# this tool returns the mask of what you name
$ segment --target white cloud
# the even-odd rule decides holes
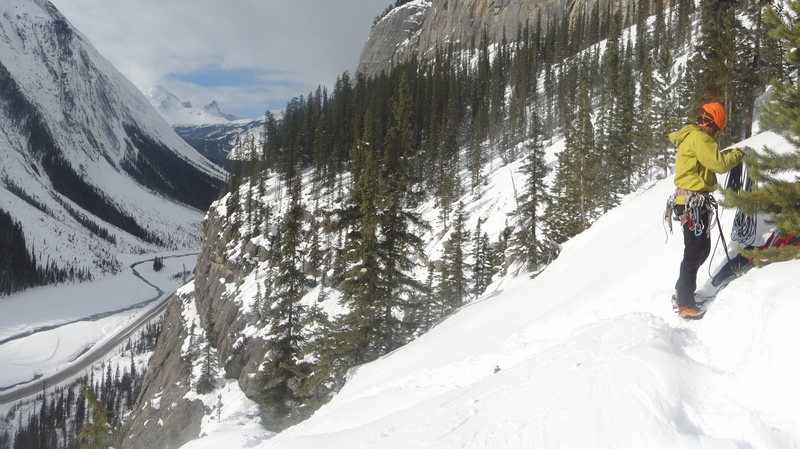
[[[332,86],[337,76],[346,70],[354,71],[374,17],[390,4],[390,0],[77,0],[51,0],[75,27],[90,39],[96,48],[142,91],[160,83],[185,99],[197,104],[205,104],[216,98],[223,108],[231,111],[264,107],[268,104],[283,104],[293,96],[304,94],[319,84]],[[247,69],[261,70],[279,83],[266,82],[253,86],[198,88],[170,79],[169,75],[192,73],[208,67],[217,67],[224,70]],[[286,80],[298,85],[287,85]]]

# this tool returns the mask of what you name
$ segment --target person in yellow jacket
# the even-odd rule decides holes
[[[720,103],[713,102],[704,104],[699,111],[696,122],[668,135],[669,139],[677,147],[674,182],[676,186],[674,214],[681,219],[684,241],[684,252],[673,300],[673,305],[682,317],[689,319],[702,317],[703,312],[699,310],[695,301],[696,278],[699,267],[704,263],[710,252],[710,239],[708,234],[709,216],[709,207],[708,200],[710,192],[714,191],[717,185],[716,174],[727,172],[739,164],[750,149],[746,148],[737,148],[732,151],[721,152],[717,140],[724,130],[727,120],[726,110]]]

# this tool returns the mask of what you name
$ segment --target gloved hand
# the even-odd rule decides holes
[[[752,148],[748,146],[745,146],[737,148],[742,154],[745,157],[747,157],[752,150]]]

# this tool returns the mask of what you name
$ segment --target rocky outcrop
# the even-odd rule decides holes
[[[362,51],[358,72],[370,75],[378,74],[391,68],[393,64],[410,56],[419,46],[419,40],[422,27],[431,9],[431,3],[424,1],[414,1],[393,10],[379,21],[372,29],[369,38]]]
[[[264,342],[258,338],[248,337],[244,331],[249,326],[256,326],[258,321],[253,313],[243,313],[239,302],[232,300],[235,292],[228,287],[232,284],[238,287],[245,276],[252,271],[254,265],[251,261],[265,259],[266,249],[247,240],[241,251],[241,257],[231,260],[225,252],[233,242],[239,243],[239,236],[230,226],[226,226],[226,218],[218,215],[213,206],[201,227],[203,247],[195,272],[195,287],[196,305],[204,328],[208,329],[213,326],[213,334],[208,337],[214,342],[217,350],[220,367],[224,370],[226,378],[237,379],[243,392],[253,400],[256,396],[255,374],[263,358]],[[214,319],[213,325],[209,323],[208,318]]]
[[[123,447],[133,449],[157,449],[179,446],[200,436],[202,417],[210,412],[194,392],[198,363],[197,350],[191,351],[192,343],[208,338],[215,350],[220,373],[226,378],[237,380],[243,392],[253,400],[256,396],[256,373],[263,357],[264,341],[256,337],[246,337],[245,329],[257,322],[253,314],[243,312],[239,302],[234,299],[240,280],[251,271],[251,260],[264,257],[265,249],[253,243],[246,243],[241,252],[242,257],[229,259],[226,253],[232,245],[238,244],[239,237],[212,206],[201,227],[203,250],[196,265],[194,282],[182,289],[173,297],[165,315],[163,329],[148,367],[141,392],[135,408],[123,430]]]
[[[123,430],[123,447],[134,449],[158,449],[168,447],[178,447],[185,442],[197,437],[204,410],[201,401],[188,401],[183,398],[190,390],[191,362],[181,356],[181,344],[187,336],[187,332],[182,323],[182,301],[174,295],[165,314],[163,328],[148,366],[142,389],[135,408]]]
[[[374,26],[362,52],[358,72],[370,77],[386,70],[394,64],[415,55],[422,59],[439,45],[452,43],[467,47],[479,42],[481,31],[486,30],[490,42],[501,42],[504,36],[509,40],[514,40],[519,29],[527,24],[534,26],[540,13],[542,26],[546,27],[550,20],[560,20],[566,15],[573,18],[573,11],[591,11],[597,1],[601,1],[600,8],[607,8],[610,2],[613,8],[621,8],[625,13],[628,0],[415,0],[393,9]]]

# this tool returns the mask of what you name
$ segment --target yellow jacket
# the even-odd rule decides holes
[[[716,173],[724,173],[741,163],[743,156],[741,151],[730,151],[721,153],[717,142],[697,125],[688,125],[681,129],[669,134],[669,139],[677,148],[674,183],[680,189],[692,191],[699,191],[710,192],[714,191],[717,184]],[[685,204],[685,195],[677,195],[675,204]]]

